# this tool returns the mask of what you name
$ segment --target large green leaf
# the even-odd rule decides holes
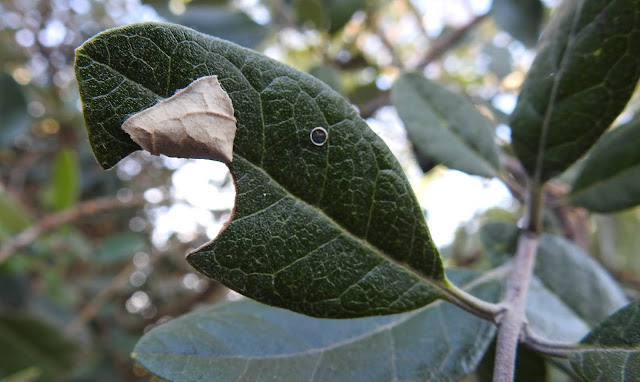
[[[571,195],[571,201],[590,210],[600,212],[614,212],[640,204],[640,151],[637,146],[640,141],[640,117],[632,121],[616,128],[604,135],[592,149],[573,185]]]
[[[392,89],[391,97],[406,128],[409,137],[416,150],[425,156],[435,159],[450,168],[460,170],[470,174],[491,177],[495,176],[499,167],[498,149],[494,141],[493,126],[469,101],[416,73],[402,75],[395,83]]]
[[[44,322],[31,317],[16,313],[6,314],[0,315],[0,349],[4,349],[0,358],[0,378],[19,372],[32,367],[38,369],[40,377],[37,381],[56,381],[70,370],[75,347],[63,338],[57,330]]]
[[[562,2],[543,34],[538,53],[527,76],[511,119],[512,142],[517,155],[536,182],[542,182],[560,173],[582,156],[608,127],[624,107],[631,95],[640,75],[640,0],[578,0]]]
[[[544,287],[556,295],[574,312],[590,326],[595,325],[628,302],[625,293],[615,280],[610,276],[602,266],[569,240],[552,234],[545,233],[541,236],[538,248],[534,272],[536,277],[541,281]],[[481,230],[481,239],[486,250],[497,264],[503,262],[515,253],[519,230],[516,226],[505,223],[491,223],[484,226]]]
[[[221,304],[186,315],[155,328],[143,336],[134,350],[134,358],[152,372],[162,378],[177,382],[205,380],[210,381],[420,381],[457,381],[474,369],[494,337],[495,326],[450,304],[439,302],[415,311],[398,315],[346,320],[333,320],[313,318],[246,300]],[[469,291],[481,298],[494,301],[499,297],[501,286],[494,281],[475,286]]]
[[[532,46],[537,42],[540,32],[544,15],[544,7],[540,0],[493,0],[491,10],[491,15],[499,26],[514,37],[527,45]]]
[[[243,294],[263,302],[316,316],[349,317],[403,312],[423,306],[439,296],[429,283],[447,285],[440,257],[430,237],[422,211],[399,164],[382,141],[355,112],[348,102],[319,80],[248,49],[176,25],[143,23],[110,30],[95,36],[77,50],[76,70],[90,141],[98,162],[106,169],[138,148],[120,126],[131,115],[151,106],[204,75],[217,75],[220,83],[231,99],[237,121],[233,160],[229,167],[234,177],[237,194],[234,217],[215,241],[188,256],[187,260],[198,270]],[[317,125],[326,128],[329,136],[326,144],[317,147],[310,139],[310,133]]]
[[[640,380],[640,300],[637,300],[614,314],[599,325],[588,335],[583,339],[582,344],[589,347],[572,355],[571,362],[575,370],[585,382],[605,381],[610,382],[631,382]]]

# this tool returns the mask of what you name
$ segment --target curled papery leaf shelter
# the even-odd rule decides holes
[[[122,129],[130,135],[131,139],[147,151],[154,155],[164,155],[176,157],[217,160],[226,163],[231,163],[233,154],[233,143],[236,131],[236,122],[232,103],[226,92],[221,88],[216,75],[200,77],[183,89],[179,90],[172,96],[128,118],[122,125]]]

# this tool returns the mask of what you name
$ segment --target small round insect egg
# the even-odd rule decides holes
[[[310,136],[310,138],[312,143],[317,146],[322,146],[327,142],[328,138],[328,132],[325,128],[321,127],[316,127],[311,131]]]

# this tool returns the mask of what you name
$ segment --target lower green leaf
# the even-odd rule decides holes
[[[554,341],[571,342],[577,342],[590,330],[590,326],[574,312],[555,294],[547,289],[535,276],[532,280],[527,300],[526,313],[528,323],[535,333]]]
[[[571,358],[571,363],[578,375],[586,381],[629,382],[640,380],[640,300],[637,300],[609,317],[584,338],[581,344],[587,346],[584,350],[574,353]]]
[[[248,300],[242,300],[222,304],[186,315],[155,328],[143,336],[134,350],[134,358],[158,377],[176,382],[197,381],[354,381],[411,381],[422,380],[457,381],[474,370],[495,334],[495,326],[448,303],[438,302],[418,310],[398,315],[344,320],[318,319],[267,306]],[[470,291],[481,298],[494,301],[499,297],[501,288],[498,282],[492,281],[474,286]]]
[[[544,234],[541,238],[535,270],[536,275],[546,287],[557,295],[573,310],[590,325],[596,324],[618,309],[628,303],[625,293],[620,286],[607,272],[603,267],[577,246],[565,238],[550,234]]]

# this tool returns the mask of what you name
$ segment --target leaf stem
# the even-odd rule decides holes
[[[516,354],[520,336],[526,321],[525,309],[530,280],[532,275],[539,238],[537,233],[523,231],[519,238],[517,251],[513,271],[508,283],[504,301],[506,311],[500,318],[494,372],[493,382],[510,382],[514,379]]]
[[[496,323],[505,310],[501,304],[491,303],[478,298],[459,288],[446,279],[443,283],[436,285],[442,294],[444,299],[477,316]],[[511,270],[511,263],[507,263],[487,273],[470,284],[465,286],[465,289],[469,289],[478,284],[485,282],[490,279],[504,278]]]
[[[0,265],[6,261],[15,252],[33,243],[40,235],[66,223],[71,222],[86,216],[116,209],[123,209],[135,207],[144,204],[145,201],[142,195],[137,195],[128,201],[124,202],[114,197],[99,198],[82,202],[65,210],[40,218],[38,223],[24,230],[5,243],[0,248]]]
[[[495,382],[512,382],[514,377],[517,347],[526,326],[526,316],[525,311],[528,291],[535,263],[535,258],[538,246],[542,223],[543,197],[543,188],[535,183],[530,183],[528,188],[523,225],[518,241],[517,251],[515,255],[513,270],[508,282],[506,292],[502,303],[506,309],[504,314],[500,317],[493,380]]]

